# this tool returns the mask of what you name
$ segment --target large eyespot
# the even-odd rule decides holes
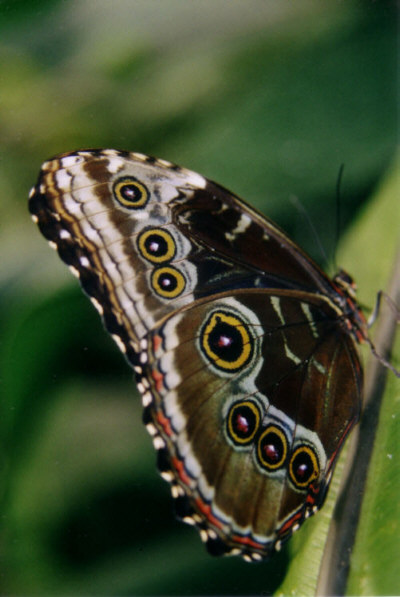
[[[289,468],[289,474],[292,481],[295,486],[300,489],[305,489],[314,479],[318,478],[320,471],[318,460],[316,453],[309,445],[301,445],[295,449],[290,459]]]
[[[234,403],[229,410],[227,420],[227,432],[229,437],[235,444],[244,446],[250,444],[253,440],[260,426],[261,414],[258,406],[252,401],[247,400],[235,403]]]
[[[145,230],[139,235],[138,242],[138,248],[140,253],[144,258],[153,263],[163,263],[169,261],[174,258],[176,251],[176,246],[173,236],[165,230],[158,228],[150,228]]]
[[[113,194],[117,201],[124,207],[132,209],[142,209],[148,201],[150,194],[146,186],[133,177],[127,176],[117,180],[113,186]]]
[[[288,443],[286,435],[280,427],[271,424],[267,426],[258,439],[257,450],[257,457],[259,462],[262,467],[270,471],[276,470],[280,468],[284,465],[287,458],[288,448]]]
[[[164,266],[166,267],[161,267],[154,270],[151,277],[151,283],[155,292],[162,297],[171,299],[177,297],[184,291],[186,284],[185,278],[181,272],[172,266]]]
[[[240,319],[235,315],[221,310],[211,314],[204,325],[200,333],[200,346],[203,353],[212,364],[223,371],[235,372],[241,369],[248,363],[252,356],[254,345],[253,339],[249,333],[247,328],[247,324]]]

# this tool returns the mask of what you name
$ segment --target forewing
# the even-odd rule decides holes
[[[138,154],[108,150],[92,150],[62,155],[44,164],[37,184],[30,197],[30,210],[41,231],[79,279],[83,287],[103,316],[108,330],[116,337],[121,339],[130,360],[134,359],[132,349],[138,352],[140,340],[166,316],[204,296],[237,288],[298,286],[312,289],[325,283],[325,275],[271,222],[267,221],[227,191],[193,172]]]

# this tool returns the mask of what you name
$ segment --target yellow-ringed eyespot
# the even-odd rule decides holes
[[[314,449],[307,445],[301,445],[296,448],[291,456],[289,464],[289,472],[290,478],[295,487],[302,489],[307,488],[312,481],[318,478],[320,471],[318,458]]]
[[[173,236],[165,230],[158,228],[149,228],[140,233],[138,240],[138,250],[142,257],[153,263],[163,263],[172,260],[176,253],[176,245]]]
[[[257,404],[250,400],[243,401],[234,403],[230,408],[227,419],[227,432],[229,437],[235,444],[244,446],[250,444],[253,440],[260,426],[261,415],[260,410]]]
[[[273,424],[266,427],[261,434],[258,440],[257,447],[257,457],[261,466],[267,470],[272,471],[281,468],[286,462],[288,450],[288,441],[285,433],[281,428]]]
[[[130,176],[126,176],[115,181],[113,187],[113,194],[117,201],[124,207],[132,209],[142,209],[148,202],[150,194],[146,186],[135,178]]]
[[[186,284],[183,274],[177,269],[171,266],[164,266],[166,267],[161,267],[154,270],[151,276],[151,283],[152,287],[157,294],[165,298],[174,298],[180,295],[184,291]]]
[[[240,319],[235,315],[221,310],[213,312],[208,318],[206,322],[203,326],[200,335],[200,344],[202,352],[213,365],[224,371],[235,372],[243,368],[251,359],[253,352],[253,340],[247,328],[247,324]]]

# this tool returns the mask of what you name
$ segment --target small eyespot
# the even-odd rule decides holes
[[[302,489],[306,489],[312,481],[319,477],[320,470],[318,460],[316,453],[309,445],[301,445],[295,449],[290,459],[289,470],[290,479],[297,488]]]
[[[216,367],[224,371],[235,372],[243,368],[250,360],[252,356],[254,347],[253,339],[250,334],[247,328],[247,324],[237,316],[221,310],[213,312],[208,318],[201,330],[200,335],[200,346],[203,353],[210,362]]]
[[[244,446],[250,444],[253,440],[260,426],[261,414],[258,405],[254,402],[250,400],[246,400],[240,402],[234,403],[229,410],[227,420],[227,433],[229,437],[235,444]]]
[[[117,180],[113,186],[113,193],[116,200],[124,207],[132,209],[142,209],[148,202],[150,194],[146,186],[142,183],[133,177],[127,176]]]
[[[145,229],[139,236],[138,241],[138,249],[141,256],[153,263],[163,263],[172,260],[176,253],[176,246],[173,236],[165,230],[158,228]]]
[[[154,270],[151,277],[151,285],[155,292],[160,296],[170,299],[175,298],[184,292],[186,284],[184,276],[179,270],[171,266],[164,266],[166,267],[161,267]]]
[[[282,429],[275,425],[268,425],[259,437],[257,447],[257,457],[261,466],[269,471],[273,471],[282,467],[286,462],[288,450],[288,443],[286,435]]]

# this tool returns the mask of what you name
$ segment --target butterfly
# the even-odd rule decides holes
[[[83,150],[58,156],[43,164],[36,186],[31,191],[29,205],[33,220],[75,275],[101,315],[105,325],[134,370],[144,409],[143,419],[157,449],[159,471],[170,484],[178,516],[197,527],[210,553],[239,555],[248,560],[264,560],[280,547],[323,504],[341,446],[360,415],[364,377],[356,345],[368,339],[366,318],[356,302],[354,281],[342,270],[331,280],[281,229],[226,189],[194,172],[143,154],[112,150]]]

